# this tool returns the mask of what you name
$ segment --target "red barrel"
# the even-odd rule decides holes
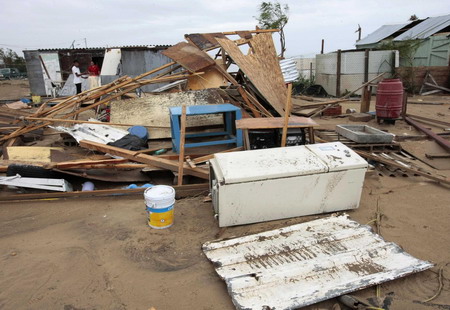
[[[376,115],[378,118],[389,119],[395,119],[400,117],[402,109],[403,101],[403,85],[400,79],[384,79],[378,84],[376,98]]]

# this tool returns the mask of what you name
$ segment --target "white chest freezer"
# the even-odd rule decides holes
[[[217,154],[210,161],[210,187],[214,209],[219,219],[219,226],[223,227],[251,223],[358,208],[365,174],[368,164],[364,159],[340,142],[318,144]]]

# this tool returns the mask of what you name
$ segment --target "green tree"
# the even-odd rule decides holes
[[[5,67],[12,67],[17,68],[21,71],[25,71],[25,60],[22,56],[18,56],[16,52],[10,49],[6,49],[0,48],[0,59],[3,60],[4,66]]]
[[[255,17],[259,23],[259,27],[263,29],[280,29],[280,36],[281,52],[280,57],[284,59],[284,54],[286,50],[285,43],[285,39],[284,28],[288,22],[289,18],[289,6],[286,4],[281,4],[278,2],[267,2],[263,1],[259,6],[259,16]]]

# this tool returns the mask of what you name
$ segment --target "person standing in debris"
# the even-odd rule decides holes
[[[72,73],[74,77],[74,80],[73,80],[76,87],[76,94],[77,94],[81,93],[82,83],[81,77],[82,78],[86,79],[87,78],[82,75],[86,73],[80,74],[79,64],[78,60],[74,60],[72,69]]]
[[[94,63],[94,61],[90,61],[90,65],[88,68],[89,77],[88,79],[89,85],[89,89],[92,89],[97,87],[100,86],[99,80],[100,74],[100,70],[99,66]]]

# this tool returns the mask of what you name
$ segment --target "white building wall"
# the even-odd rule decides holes
[[[364,82],[364,65],[365,51],[359,52],[342,52],[341,57],[341,82],[340,93],[343,94],[347,91],[351,91],[361,86]],[[320,85],[326,90],[329,95],[336,96],[336,89],[337,53],[331,53],[316,55],[316,84]],[[385,78],[389,77],[393,70],[398,64],[397,57],[395,57],[396,51],[369,51],[369,70],[368,79],[372,79],[381,73],[386,72]],[[361,89],[355,93],[361,95]]]

